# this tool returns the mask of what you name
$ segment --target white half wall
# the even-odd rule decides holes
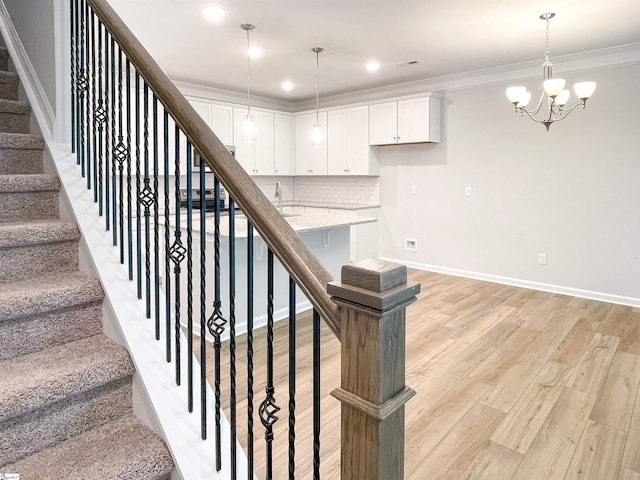
[[[625,297],[628,303],[640,305],[640,154],[638,149],[640,93],[637,88],[640,78],[640,64],[574,73],[565,76],[569,84],[583,80],[596,80],[598,87],[586,110],[576,109],[567,120],[552,125],[548,133],[543,126],[515,114],[505,95],[506,83],[445,92],[443,103],[443,142],[438,144],[380,147],[381,175],[381,256],[432,269],[514,280],[526,285],[540,284],[587,292],[606,298]],[[405,238],[418,239],[418,251],[404,250]],[[541,80],[518,82],[537,92]],[[538,264],[539,253],[547,254],[547,265]],[[465,187],[472,187],[472,197],[465,196]],[[560,77],[562,65],[556,65],[555,76]],[[410,194],[413,185],[417,194]]]

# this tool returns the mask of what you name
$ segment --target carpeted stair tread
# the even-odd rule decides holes
[[[104,296],[100,281],[81,272],[75,272],[68,274],[45,276],[27,280],[4,283],[0,292],[0,323],[16,318],[43,313],[51,310],[64,309],[74,306],[101,300]]]
[[[8,69],[8,61],[9,55],[8,50],[4,47],[0,47],[0,70],[5,71]]]
[[[60,191],[60,181],[56,176],[44,174],[28,174],[26,175],[0,175],[0,194],[5,193],[32,192],[39,192]]]
[[[5,472],[19,472],[22,480],[103,480],[107,479],[128,480],[160,480],[168,477],[173,467],[172,459],[165,445],[152,431],[130,414],[117,420],[93,429],[10,465],[3,467]]]
[[[29,104],[21,101],[4,99],[0,99],[0,113],[4,113],[20,115],[29,115],[31,112],[31,108]],[[28,133],[26,132],[20,132],[23,133]]]
[[[68,396],[80,393],[132,374],[134,370],[132,363],[125,349],[103,335],[98,335],[50,348],[31,354],[0,361],[0,421],[44,407]]]
[[[33,245],[52,242],[59,242],[77,240],[81,237],[77,226],[73,223],[56,220],[43,221],[0,223],[0,248],[4,248],[18,246]]]
[[[18,100],[18,92],[19,78],[16,73],[4,71],[0,71],[0,97],[5,99],[14,100]]]
[[[8,133],[0,132],[0,154],[3,149],[44,150],[45,142],[41,136],[21,133]]]

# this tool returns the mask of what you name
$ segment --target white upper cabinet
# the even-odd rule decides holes
[[[234,143],[236,150],[235,154],[237,160],[249,174],[256,175],[274,175],[274,113],[252,110],[252,114],[256,123],[257,135],[255,142],[244,142],[242,134],[242,126],[247,110],[243,108],[234,108],[233,114],[234,120]]]
[[[379,163],[374,151],[370,148],[368,140],[369,136],[369,109],[366,105],[328,112],[328,175],[379,175]]]
[[[321,126],[325,141],[323,146],[313,147],[311,140],[312,127],[316,122],[316,113],[296,115],[295,119],[295,142],[296,146],[295,171],[296,175],[327,175],[327,112],[319,112],[318,122]]]
[[[287,114],[280,114],[276,113],[274,116],[274,151],[275,155],[274,162],[275,167],[274,172],[277,175],[292,175],[295,173],[293,151],[294,153],[294,140],[293,136],[294,126],[294,121],[292,116]]]
[[[369,140],[370,145],[382,145],[412,143],[440,142],[440,98],[429,96],[370,105],[369,109],[370,115]]]
[[[210,123],[211,128],[223,144],[228,146],[233,144],[233,108],[229,106],[211,104],[211,110],[210,114],[211,118]]]

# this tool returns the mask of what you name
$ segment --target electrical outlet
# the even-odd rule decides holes
[[[547,263],[547,255],[543,253],[539,253],[538,260],[540,265],[546,265]]]
[[[417,193],[417,187],[416,185],[412,185],[411,188],[411,193],[412,195],[416,195]]]
[[[414,238],[405,238],[405,247],[404,245],[405,250],[410,251],[418,251],[418,240]]]
[[[471,197],[472,195],[472,187],[468,186],[465,189],[465,193],[467,197]]]

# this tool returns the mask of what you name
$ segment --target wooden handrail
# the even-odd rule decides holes
[[[241,209],[265,242],[337,337],[340,338],[340,321],[339,310],[326,291],[327,283],[334,279],[322,265],[284,218],[267,198],[194,109],[120,18],[106,0],[88,0],[94,11],[107,28],[136,69],[177,124]]]

